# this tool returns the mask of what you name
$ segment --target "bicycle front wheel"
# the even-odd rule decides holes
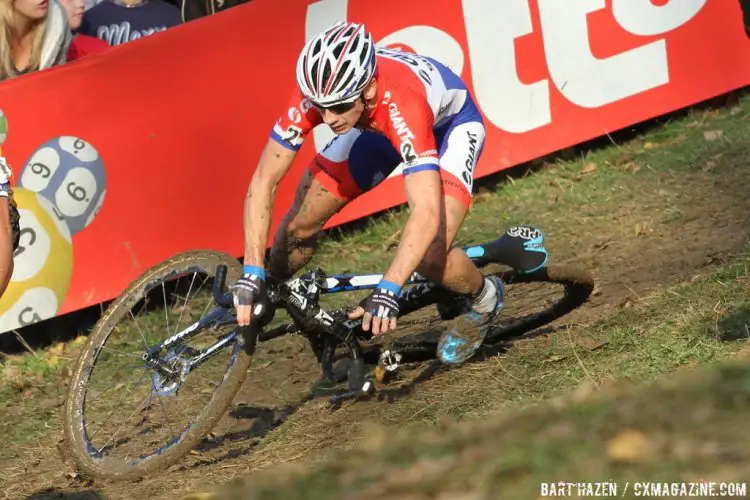
[[[251,358],[245,353],[239,334],[234,341],[231,333],[238,328],[231,316],[232,311],[218,308],[213,300],[212,286],[218,265],[226,266],[229,283],[241,275],[241,267],[237,260],[226,254],[206,251],[196,251],[180,254],[149,269],[109,306],[92,331],[79,357],[71,378],[64,415],[64,428],[68,448],[82,472],[93,477],[114,480],[134,479],[172,465],[199,443],[225,412],[245,378]],[[189,339],[171,341],[162,347],[156,356],[167,369],[157,370],[146,353],[189,328],[194,328]],[[191,363],[206,352],[213,354],[197,367]]]

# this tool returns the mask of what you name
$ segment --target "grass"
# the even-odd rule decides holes
[[[612,390],[594,397],[571,396],[515,413],[489,413],[485,419],[430,429],[374,430],[359,449],[306,471],[285,466],[273,472],[239,479],[211,493],[185,496],[183,500],[239,499],[408,498],[526,499],[539,497],[544,485],[554,488],[560,482],[571,483],[574,496],[578,491],[578,483],[605,482],[616,497],[644,491],[635,482],[722,482],[739,497],[747,497],[747,468],[750,464],[749,441],[744,415],[750,408],[750,365],[746,363],[727,363],[635,390]]]
[[[615,383],[636,384],[652,380],[688,367],[725,361],[747,344],[750,304],[750,277],[746,271],[750,258],[743,257],[694,282],[676,285],[649,297],[637,306],[620,310],[605,320],[588,326],[572,327],[549,336],[519,340],[501,350],[501,354],[456,370],[445,370],[419,385],[405,397],[397,399],[394,404],[377,403],[365,410],[367,421],[391,428],[435,426],[444,421],[468,420],[483,417],[499,408],[520,409],[572,391],[592,391]],[[345,407],[340,415],[328,413],[322,403],[303,406],[282,426],[273,432],[261,443],[248,463],[248,469],[274,462],[290,452],[290,447],[314,458],[350,448],[367,435],[368,428],[350,414],[357,411],[356,406]]]
[[[359,411],[353,406],[331,415],[321,405],[307,404],[267,437],[237,471],[255,471],[292,458],[307,468],[367,443],[372,423],[383,427],[388,435],[401,427],[405,436],[425,431],[425,440],[437,439],[438,431],[424,430],[459,420],[478,421],[498,410],[523,411],[543,401],[567,393],[588,393],[615,384],[638,384],[654,380],[686,368],[725,362],[746,345],[750,315],[750,284],[747,270],[750,254],[742,244],[746,239],[750,173],[747,169],[749,99],[744,98],[734,110],[698,112],[659,127],[645,135],[542,170],[480,193],[459,237],[459,243],[493,239],[506,226],[517,222],[537,224],[544,229],[554,261],[579,263],[594,271],[601,288],[592,305],[598,312],[581,312],[574,326],[550,336],[516,341],[508,350],[483,362],[439,373],[388,406],[378,402]],[[335,239],[325,242],[312,265],[327,263],[331,272],[378,272],[394,250],[385,244],[409,214],[399,209],[369,221],[361,232],[333,231]],[[353,476],[368,484],[380,484],[402,461],[386,464],[373,482],[361,479],[368,467],[347,466],[349,454],[320,466],[324,472],[307,475],[297,487],[268,489],[278,498],[304,490],[311,499],[319,488],[331,497],[366,496],[365,484],[347,481]],[[382,497],[406,492],[420,494],[476,490],[448,486],[429,477],[411,490],[378,490]],[[575,433],[563,456],[589,453],[587,446],[573,447],[585,437]],[[519,443],[515,460],[528,470],[535,459]],[[582,410],[579,424],[583,430],[605,418]],[[555,477],[564,460],[558,459],[549,468],[537,470],[538,476]],[[406,454],[409,471],[429,459]],[[521,444],[536,434],[534,428],[517,431]],[[367,454],[366,463],[378,464],[378,458]],[[469,461],[478,474],[485,468]],[[445,475],[445,470],[436,465],[437,475]],[[255,473],[246,484],[262,478]],[[408,444],[395,447],[401,453]]]
[[[746,168],[750,143],[750,98],[743,98],[732,110],[696,110],[630,139],[614,135],[615,144],[582,153],[574,160],[541,160],[534,171],[515,170],[481,180],[471,213],[458,236],[458,245],[495,239],[511,223],[532,223],[544,229],[553,263],[571,262],[591,270],[599,286],[589,305],[569,317],[570,324],[552,334],[526,338],[486,351],[487,359],[452,371],[426,366],[406,375],[392,404],[377,401],[356,403],[331,414],[323,400],[314,400],[296,408],[285,423],[265,436],[249,455],[219,467],[223,474],[238,474],[289,461],[323,468],[316,475],[294,482],[286,493],[303,486],[315,492],[317,481],[343,496],[352,487],[359,493],[393,470],[382,456],[366,455],[383,466],[370,476],[345,466],[319,465],[325,458],[367,443],[373,425],[408,436],[428,428],[423,440],[441,442],[449,464],[458,455],[453,433],[445,424],[459,420],[474,422],[499,410],[533,412],[538,403],[571,392],[584,394],[618,384],[641,384],[690,366],[723,363],[745,346],[750,322],[750,248],[745,246],[750,208],[750,171]],[[50,367],[50,351],[7,356],[0,382],[0,431],[6,443],[0,457],[23,457],[28,443],[40,443],[52,431],[59,432],[57,398],[64,393],[65,371],[76,355],[77,344],[69,343]],[[329,231],[310,267],[321,266],[329,273],[382,272],[395,251],[393,243],[409,212],[397,208],[350,227]],[[480,438],[513,451],[490,460],[480,482],[475,477],[481,470],[465,471],[472,483],[493,485],[501,479],[522,488],[546,474],[561,473],[562,461],[549,447],[530,452],[525,444],[555,418],[552,409],[547,416],[530,417],[526,428],[520,415],[503,434],[489,426],[499,442],[477,433]],[[561,445],[574,467],[602,442],[577,435],[578,430],[605,424],[613,402],[559,410],[581,415]],[[427,479],[446,471],[423,459],[422,451],[402,457],[407,471],[424,461]],[[213,469],[184,472],[182,486],[188,488]],[[352,299],[343,293],[326,299],[326,305],[337,306]],[[450,492],[461,484],[434,480],[435,487]],[[395,449],[403,450],[409,440],[398,436]],[[163,324],[163,313],[156,312],[152,324]],[[427,446],[424,453],[439,456],[438,450]],[[585,477],[575,470],[570,469],[571,477]],[[410,385],[410,379],[422,377],[422,382]]]
[[[498,184],[506,175],[502,173],[478,182],[480,194],[475,197],[471,213],[460,232],[457,243],[463,245],[497,238],[510,224],[531,223],[543,228],[555,250],[564,242],[563,258],[568,258],[591,245],[590,236],[599,233],[611,239],[635,237],[637,224],[647,231],[659,224],[677,224],[695,210],[687,185],[695,185],[701,196],[711,195],[716,189],[731,197],[745,198],[743,190],[748,184],[747,173],[735,170],[746,165],[749,100],[744,98],[733,112],[710,111],[692,114],[681,120],[668,123],[630,141],[583,154],[574,160],[544,163],[541,171],[533,174],[524,173],[522,178],[510,176],[505,184]],[[382,272],[395,252],[394,236],[403,227],[409,211],[402,207],[373,218],[353,232],[335,228],[330,231],[332,238],[324,242],[310,266],[319,265],[333,272]],[[704,133],[717,130],[724,131],[717,139],[706,140]],[[578,246],[571,249],[571,238]]]

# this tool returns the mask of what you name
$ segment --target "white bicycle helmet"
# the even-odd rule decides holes
[[[326,106],[353,101],[359,97],[362,91],[370,81],[376,69],[375,48],[371,34],[365,30],[364,25],[350,22],[338,22],[306,43],[297,61],[296,76],[299,87],[303,94],[315,104]]]

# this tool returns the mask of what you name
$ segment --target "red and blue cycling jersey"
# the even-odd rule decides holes
[[[441,158],[447,147],[447,137],[456,126],[469,122],[483,122],[465,84],[458,75],[436,60],[423,56],[391,49],[377,47],[376,51],[377,65],[377,105],[369,111],[368,130],[384,135],[399,153],[403,162],[403,175],[423,170],[440,170],[441,166],[460,179],[462,165],[449,166],[441,165]],[[271,137],[286,148],[297,151],[312,129],[323,122],[321,114],[296,88],[288,104],[288,109],[275,124]]]

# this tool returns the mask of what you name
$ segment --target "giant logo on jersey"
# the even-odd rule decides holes
[[[470,131],[466,131],[469,143],[469,154],[465,162],[465,169],[462,173],[463,180],[466,184],[471,185],[473,177],[472,173],[475,165],[476,165],[476,152],[478,139],[477,134]]]
[[[404,160],[407,164],[413,162],[418,158],[412,142],[410,140],[415,138],[414,134],[412,133],[395,102],[390,102],[388,106],[392,125],[396,133],[400,139],[399,149]]]

